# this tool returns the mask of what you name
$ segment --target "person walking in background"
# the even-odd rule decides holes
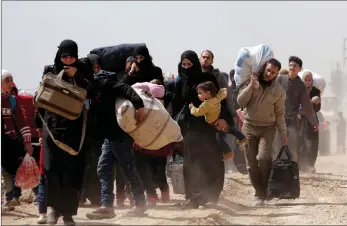
[[[345,117],[344,117],[342,112],[338,112],[337,129],[337,153],[345,155],[346,153],[346,144],[345,146],[346,140],[346,121]]]

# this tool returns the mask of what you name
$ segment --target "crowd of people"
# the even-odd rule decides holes
[[[302,80],[298,75],[304,65],[300,57],[290,56],[288,62],[288,70],[282,70],[282,65],[277,59],[271,59],[265,63],[261,70],[252,74],[249,80],[237,88],[234,81],[234,69],[227,74],[213,67],[214,55],[210,50],[204,50],[199,57],[195,51],[184,51],[178,60],[178,75],[173,81],[165,81],[162,70],[152,62],[152,58],[146,46],[137,47],[127,60],[122,73],[104,71],[98,55],[90,54],[86,57],[79,58],[77,44],[71,40],[65,40],[60,43],[53,65],[45,66],[43,76],[49,72],[56,74],[65,69],[63,79],[87,90],[87,136],[78,155],[73,156],[59,148],[53,141],[52,137],[79,151],[84,121],[82,115],[75,120],[70,120],[41,108],[23,109],[22,100],[17,95],[12,74],[2,69],[2,174],[5,184],[5,200],[2,206],[2,211],[11,211],[18,202],[21,190],[15,186],[16,171],[26,153],[34,157],[41,169],[40,185],[34,189],[39,209],[39,224],[56,224],[61,216],[65,225],[74,225],[73,215],[77,215],[78,206],[88,201],[99,207],[86,215],[90,219],[103,219],[115,217],[114,206],[115,198],[117,207],[124,207],[126,198],[130,201],[131,208],[128,214],[141,216],[146,210],[160,202],[170,202],[170,193],[166,173],[167,155],[181,155],[184,160],[184,176],[186,199],[180,206],[184,208],[197,208],[208,203],[216,204],[223,189],[225,171],[224,160],[232,158],[234,152],[224,139],[231,134],[236,137],[244,152],[250,179],[255,191],[254,206],[260,206],[271,197],[267,197],[267,183],[274,158],[283,145],[288,145],[293,160],[300,163],[301,170],[313,172],[318,150],[318,121],[315,113],[320,109],[320,91],[313,86],[312,72],[305,72]],[[180,126],[184,142],[167,145],[161,149],[162,156],[154,156],[136,144],[131,137],[119,127],[115,115],[115,103],[119,97],[129,100],[136,110],[136,119],[139,124],[145,120],[144,103],[134,88],[143,89],[161,102]],[[234,122],[238,118],[237,109],[243,113],[243,127],[239,128]],[[300,138],[304,130],[305,148],[301,151]],[[47,207],[51,207],[51,211],[47,215]],[[116,180],[116,195],[113,193]],[[158,188],[160,192],[160,198],[157,193]]]

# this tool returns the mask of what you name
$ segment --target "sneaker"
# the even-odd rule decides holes
[[[102,206],[98,208],[91,212],[86,214],[86,217],[89,219],[95,220],[110,219],[115,217],[116,216],[114,210],[113,206],[105,207],[106,206]]]
[[[18,198],[13,198],[11,205],[14,206],[20,206],[20,202]]]
[[[147,204],[149,207],[153,207],[156,206],[156,203],[158,199],[158,197],[155,193],[155,195],[148,195],[147,198]]]
[[[44,214],[39,214],[39,219],[37,221],[38,224],[46,224],[47,222],[47,217],[46,213],[42,213]]]
[[[223,155],[224,156],[224,160],[232,160],[234,157],[234,152],[232,151]]]
[[[48,215],[47,219],[47,223],[53,225],[57,224],[58,220],[60,216],[60,213],[56,212],[58,211],[52,210]]]
[[[142,206],[135,206],[128,211],[127,214],[129,216],[143,216],[145,215],[145,211],[147,210],[145,205],[140,205]]]
[[[73,220],[72,216],[64,216],[63,219],[64,225],[67,225],[72,226],[76,225],[75,221]]]
[[[14,211],[15,209],[16,208],[12,206],[12,201],[10,200],[8,201],[6,201],[3,203],[1,209],[2,207],[2,211],[6,212],[10,211]]]
[[[170,194],[169,190],[165,191],[161,191],[161,200],[159,200],[163,203],[168,203],[170,200]]]
[[[263,205],[264,203],[264,199],[260,197],[256,197],[252,204],[252,207],[259,207]]]

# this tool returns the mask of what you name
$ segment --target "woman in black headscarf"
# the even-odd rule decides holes
[[[153,64],[152,59],[146,46],[140,46],[136,47],[133,53],[133,57],[135,58],[135,62],[132,65],[130,70],[125,76],[122,81],[123,82],[129,85],[132,85],[139,82],[149,82],[155,79],[156,79],[160,80],[164,85],[164,80],[161,69]]]
[[[214,75],[207,72],[203,74],[197,54],[193,51],[187,50],[181,56],[181,60],[178,66],[179,75],[174,85],[170,84],[167,85],[167,96],[172,98],[172,115],[180,125],[184,136],[184,172],[186,196],[186,201],[183,206],[187,207],[196,208],[209,202],[217,203],[224,184],[224,165],[222,153],[219,149],[218,143],[216,137],[216,130],[205,121],[204,117],[196,117],[190,114],[188,106],[191,103],[197,107],[201,104],[196,91],[197,84],[207,81],[211,81],[219,90],[219,86]],[[222,112],[220,118],[217,122],[221,130],[227,127],[227,122],[221,118],[232,120],[226,108],[222,102]],[[165,101],[170,101],[171,98],[166,98]]]
[[[51,207],[52,211],[48,216],[48,223],[52,224],[56,224],[59,217],[63,215],[64,224],[69,225],[75,225],[72,215],[76,215],[79,203],[79,190],[80,190],[84,171],[85,157],[83,151],[74,157],[56,146],[43,124],[37,115],[36,120],[37,127],[42,131],[42,139],[44,155],[44,166],[47,183],[47,205]],[[64,40],[59,46],[53,65],[45,66],[44,74],[51,72],[57,74],[65,68],[63,79],[68,82],[73,83],[73,79],[78,86],[89,90],[91,87],[91,80],[93,77],[93,71],[92,66],[78,59],[78,48],[76,43],[71,40]],[[82,135],[83,114],[75,120],[70,120],[44,109],[38,108],[39,111],[56,139],[70,146],[75,150],[79,150],[79,147]]]

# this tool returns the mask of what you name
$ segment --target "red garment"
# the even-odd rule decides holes
[[[183,145],[183,142],[171,143],[157,150],[150,150],[142,148],[139,146],[134,142],[133,147],[135,151],[138,151],[148,155],[160,157],[166,157],[172,155],[174,150],[181,152],[181,150],[180,150]]]
[[[14,139],[18,138],[17,132],[16,131],[16,127],[21,135],[22,136],[25,143],[31,143],[31,136],[30,127],[27,125],[25,117],[23,113],[23,107],[20,105],[17,97],[15,97],[17,104],[16,103],[16,108],[12,114],[11,110],[10,95],[5,93],[2,93],[1,105],[2,115],[2,119],[4,122],[4,126],[5,134],[13,138]]]
[[[31,134],[33,138],[37,138],[38,137],[38,133],[37,128],[35,122],[35,107],[33,101],[33,96],[30,96],[25,93],[21,91],[18,95],[18,100],[20,105],[23,106],[24,114],[26,121],[30,128]]]
[[[40,154],[39,163],[40,171],[41,175],[44,175],[44,160],[43,151],[43,147],[41,146],[40,150]]]

